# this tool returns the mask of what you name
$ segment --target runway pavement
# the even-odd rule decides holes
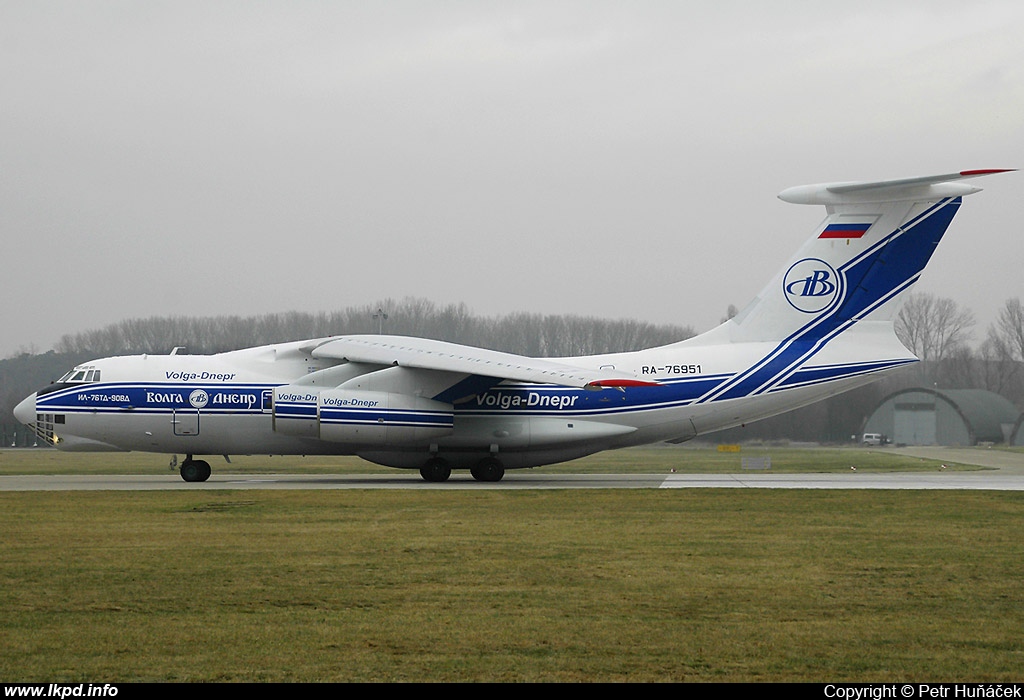
[[[978,471],[895,472],[891,473],[851,472],[824,474],[782,474],[759,472],[724,474],[552,474],[539,470],[510,471],[499,483],[478,483],[467,473],[457,471],[447,483],[424,482],[415,471],[396,471],[392,474],[366,475],[308,475],[296,474],[246,475],[216,473],[205,483],[186,483],[174,474],[146,475],[88,475],[0,476],[0,491],[147,490],[298,489],[583,489],[606,488],[731,488],[822,489],[918,489],[1024,491],[1024,454],[990,450],[927,447],[923,448],[898,448],[911,454],[947,462],[987,467]]]
[[[172,475],[88,475],[0,476],[0,491],[75,491],[98,490],[128,491],[149,490],[326,489],[374,489],[471,490],[498,489],[707,488],[828,489],[869,489],[1024,490],[1024,475],[993,472],[792,474],[759,474],[585,475],[576,474],[510,473],[499,483],[480,483],[467,476],[454,475],[449,481],[441,483],[424,482],[415,471],[393,475],[216,475],[202,483],[187,483]]]

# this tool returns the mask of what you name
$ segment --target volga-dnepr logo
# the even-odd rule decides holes
[[[206,391],[200,389],[196,389],[189,394],[189,402],[195,409],[200,409],[206,406],[209,401],[209,396]]]
[[[805,258],[793,264],[784,276],[783,290],[787,300],[796,309],[805,313],[819,313],[832,305],[839,293],[839,277],[835,270],[826,262],[816,258]]]

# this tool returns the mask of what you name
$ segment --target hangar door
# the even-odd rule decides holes
[[[893,441],[898,444],[917,445],[936,445],[936,408],[934,403],[896,403],[894,413],[894,432]]]

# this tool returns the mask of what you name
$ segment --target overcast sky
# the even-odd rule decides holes
[[[1024,167],[1024,4],[1018,0],[713,2],[274,2],[121,2],[0,0],[0,300],[3,304],[0,358],[24,349],[47,351],[60,336],[136,317],[328,310],[412,295],[442,303],[463,302],[481,316],[519,311],[592,315],[711,328],[732,303],[742,308],[809,235],[825,210],[779,202],[777,192],[795,184],[936,174],[966,169]],[[986,191],[968,198],[917,289],[951,297],[976,313],[978,341],[1006,298],[1024,295],[1023,172],[973,181]]]

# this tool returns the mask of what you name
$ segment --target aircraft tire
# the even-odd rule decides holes
[[[451,468],[447,461],[443,459],[434,457],[428,460],[420,470],[421,477],[426,481],[431,482],[444,482],[451,476]]]
[[[185,460],[180,467],[180,474],[182,479],[187,482],[204,482],[210,477],[212,470],[208,462],[201,460]]]
[[[489,457],[480,461],[475,467],[471,468],[471,474],[477,481],[486,482],[497,482],[502,480],[505,471],[501,462],[497,458]]]

